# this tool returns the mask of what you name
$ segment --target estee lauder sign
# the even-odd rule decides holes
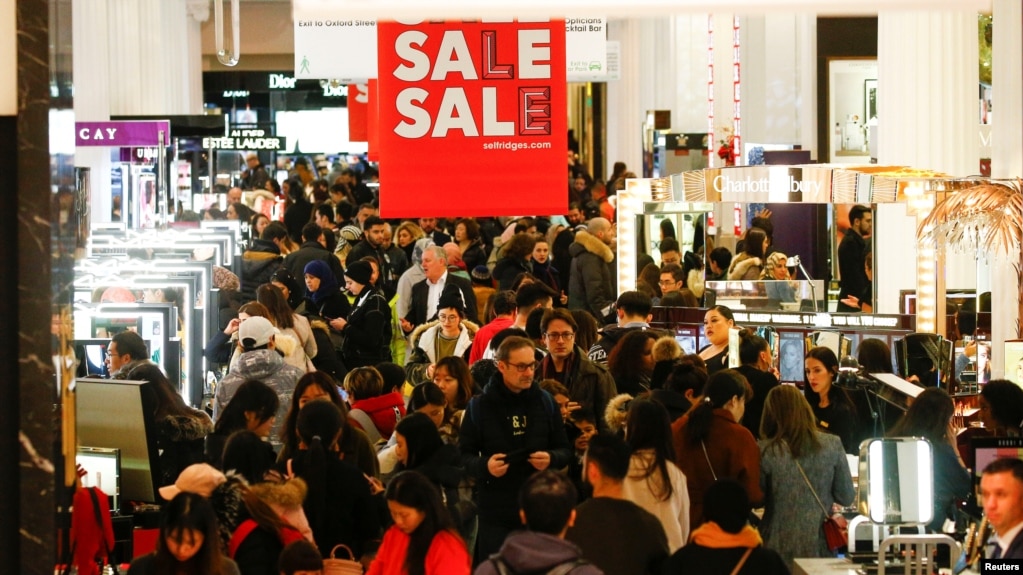
[[[286,142],[285,137],[266,136],[264,130],[258,129],[239,129],[231,131],[228,137],[209,137],[203,138],[203,149],[250,151],[269,150],[285,150]]]

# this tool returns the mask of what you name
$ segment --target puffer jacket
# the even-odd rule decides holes
[[[205,412],[191,409],[189,415],[169,415],[158,419],[156,441],[159,454],[161,485],[170,485],[174,483],[181,472],[190,465],[203,462],[204,438],[213,431],[213,422]]]
[[[221,381],[217,388],[213,405],[213,418],[217,419],[241,384],[252,379],[261,381],[273,389],[279,397],[279,405],[277,415],[270,436],[272,443],[279,443],[279,430],[284,421],[291,402],[293,391],[298,381],[304,374],[303,370],[286,364],[282,356],[275,350],[262,349],[242,353],[232,364],[230,371]]]
[[[243,301],[251,301],[256,299],[255,292],[259,285],[270,282],[273,273],[283,266],[283,258],[277,245],[268,240],[255,239],[251,248],[242,254],[242,265],[241,284],[239,292]]]
[[[569,253],[572,257],[568,296],[568,308],[587,310],[598,319],[609,319],[612,314],[612,307],[616,300],[612,278],[613,273],[611,265],[615,257],[612,249],[600,239],[583,230],[576,233],[574,242],[569,246]]]
[[[413,351],[405,366],[406,376],[406,381],[415,384],[427,380],[427,369],[429,365],[436,364],[441,358],[436,356],[436,340],[440,332],[440,320],[427,323],[417,327],[410,337],[410,343]],[[462,320],[460,334],[455,346],[454,355],[468,361],[473,341],[479,329],[477,325],[467,320]]]

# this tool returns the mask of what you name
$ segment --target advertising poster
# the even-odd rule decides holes
[[[379,150],[381,161],[381,217],[431,217],[564,213],[567,207],[565,155],[567,149],[565,24],[560,21],[543,21],[378,23],[378,70]]]

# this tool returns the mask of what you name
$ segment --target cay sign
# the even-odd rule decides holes
[[[170,145],[170,121],[108,121],[106,122],[76,122],[76,146],[83,147],[137,147],[156,146],[160,145],[160,132],[163,132],[164,145]]]

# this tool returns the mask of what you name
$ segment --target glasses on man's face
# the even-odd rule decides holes
[[[442,322],[457,321],[460,319],[458,315],[454,314],[446,315],[448,314],[438,314],[438,320]]]
[[[676,282],[673,280],[661,280],[657,283],[661,286],[667,286],[674,285]]]
[[[555,332],[549,332],[544,335],[550,340],[553,341],[563,340],[564,341],[568,341],[573,339],[575,334],[572,332],[565,332],[561,333]]]
[[[534,371],[538,368],[539,362],[533,362],[529,363],[518,364],[512,363],[507,363],[507,365],[513,367],[520,373],[524,373],[530,371]]]

